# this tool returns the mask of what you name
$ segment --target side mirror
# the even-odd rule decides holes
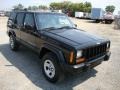
[[[30,30],[34,30],[34,27],[33,26],[24,24],[25,29]]]
[[[77,24],[73,24],[75,25],[76,28],[77,26]]]

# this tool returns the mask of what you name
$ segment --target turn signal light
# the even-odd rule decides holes
[[[85,61],[85,58],[80,58],[76,60],[76,62],[77,64],[81,63]]]
[[[107,48],[106,50],[108,53],[109,49],[109,48]]]
[[[70,63],[74,62],[73,61],[73,58],[74,54],[72,51],[70,54]]]

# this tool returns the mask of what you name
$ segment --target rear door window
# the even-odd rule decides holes
[[[22,27],[23,26],[23,22],[25,13],[18,13],[16,20],[17,25],[20,27]]]

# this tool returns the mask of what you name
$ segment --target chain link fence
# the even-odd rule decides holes
[[[120,31],[120,16],[116,16],[118,17],[115,17],[115,26],[114,27],[115,29],[119,29]]]

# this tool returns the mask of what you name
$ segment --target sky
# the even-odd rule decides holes
[[[12,9],[13,6],[19,4],[20,3],[24,5],[26,7],[28,7],[30,5],[45,5],[50,6],[48,5],[52,2],[55,2],[68,1],[68,0],[0,0],[0,10],[8,10]],[[70,1],[74,3],[85,2],[87,1],[92,3],[92,6],[96,8],[101,8],[106,9],[104,8],[108,5],[113,5],[117,8],[116,9],[114,13],[117,14],[118,12],[119,10],[120,12],[120,0],[69,0]]]

